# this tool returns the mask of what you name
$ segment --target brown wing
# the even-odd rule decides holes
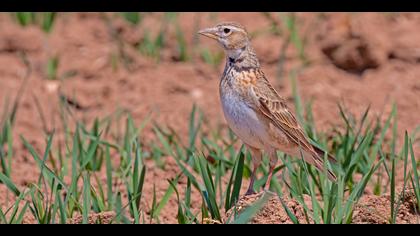
[[[261,71],[257,71],[257,78],[253,84],[252,89],[257,100],[256,104],[260,112],[266,116],[269,120],[287,136],[289,140],[299,146],[305,151],[311,154],[311,157],[305,157],[309,163],[313,164],[318,168],[322,170],[323,168],[322,161],[323,163],[323,151],[309,143],[303,130],[300,126],[294,115],[290,111],[286,104],[284,99],[280,97]],[[336,179],[333,173],[328,170],[329,178],[333,180]],[[328,155],[329,159],[333,162],[335,162],[334,156]]]
[[[309,151],[313,151],[312,146],[307,139],[303,131],[295,117],[290,111],[286,104],[284,99],[280,97],[261,71],[257,73],[258,77],[252,89],[257,99],[257,106],[262,113],[272,121],[274,125],[285,133],[290,140],[297,145],[300,145],[304,150]]]

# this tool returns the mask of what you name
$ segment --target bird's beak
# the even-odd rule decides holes
[[[213,39],[217,39],[218,38],[217,31],[218,33],[218,29],[216,28],[208,28],[201,30],[197,33]]]

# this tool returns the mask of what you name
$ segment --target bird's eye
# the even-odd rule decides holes
[[[224,28],[224,30],[223,30],[225,34],[227,34],[231,31],[230,30],[229,28]]]

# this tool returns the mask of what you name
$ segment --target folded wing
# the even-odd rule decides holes
[[[323,158],[325,152],[311,144],[308,140],[303,130],[300,126],[294,115],[290,111],[287,106],[284,99],[280,97],[261,71],[257,73],[258,77],[252,86],[252,90],[256,98],[256,105],[261,113],[265,115],[270,121],[288,137],[289,141],[301,147],[304,153],[308,153],[311,155],[304,155],[304,160],[313,165],[322,171],[323,169]],[[328,177],[332,180],[336,180],[335,175],[328,169]],[[335,158],[328,154],[329,161],[335,162]]]

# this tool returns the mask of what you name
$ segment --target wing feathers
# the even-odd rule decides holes
[[[323,163],[324,151],[310,144],[303,130],[300,126],[294,115],[289,110],[283,98],[280,97],[261,71],[256,71],[257,78],[255,84],[251,85],[254,94],[256,98],[256,106],[260,112],[265,116],[288,137],[289,141],[301,147],[305,153],[310,155],[304,155],[305,161],[313,165],[322,171],[324,169]],[[334,181],[336,180],[335,174],[328,170],[328,178]],[[328,154],[328,158],[332,163],[336,163],[335,158],[331,155]]]

